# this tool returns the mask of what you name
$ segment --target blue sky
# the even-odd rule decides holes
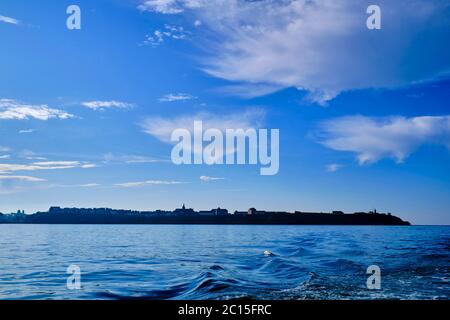
[[[416,224],[450,224],[450,87],[449,4],[444,1],[378,1],[382,11],[382,30],[367,30],[366,1],[257,1],[150,0],[146,1],[40,1],[38,6],[22,0],[3,0],[0,7],[0,212],[46,210],[49,206],[104,207],[139,209],[172,209],[184,203],[197,209],[207,209],[219,206],[235,210],[254,206],[261,209],[300,210],[388,211]],[[280,129],[280,172],[274,176],[260,176],[258,166],[194,165],[175,166],[170,160],[171,146],[164,135],[176,125],[186,123],[192,118],[207,119],[212,122]],[[66,9],[72,3],[81,7],[82,30],[68,30]]]

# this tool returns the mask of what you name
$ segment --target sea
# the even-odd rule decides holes
[[[256,225],[0,225],[0,299],[221,299],[238,299],[242,298],[279,300],[302,299],[450,299],[450,226],[306,226]]]

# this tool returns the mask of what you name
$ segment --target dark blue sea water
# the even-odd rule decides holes
[[[244,297],[265,299],[450,299],[450,227],[368,227],[332,226],[250,226],[134,225],[0,225],[0,297],[4,299],[135,299],[227,299]],[[81,268],[81,290],[67,290],[67,267],[73,263]],[[366,268],[371,265],[378,265],[381,270],[381,290],[368,290]]]

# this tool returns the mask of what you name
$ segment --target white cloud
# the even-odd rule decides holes
[[[177,0],[141,1],[140,10],[171,14],[184,14],[187,20],[201,20],[206,41],[202,44],[209,56],[203,60],[205,71],[211,75],[241,84],[247,89],[252,84],[259,92],[247,96],[270,93],[257,85],[264,85],[266,89],[272,88],[272,92],[282,88],[294,87],[309,93],[308,99],[323,105],[343,91],[370,88],[393,88],[436,78],[448,74],[450,68],[449,47],[440,45],[450,37],[449,2],[444,0],[400,0],[394,1],[382,0],[376,1],[382,10],[382,30],[368,30],[366,26],[366,9],[372,2],[368,0],[359,1],[349,0],[332,1],[328,0],[263,0],[259,1],[229,0],[189,1]],[[422,41],[425,34],[428,41]]]
[[[9,159],[10,157],[10,155],[8,154],[4,155],[0,155],[0,159]]]
[[[129,103],[112,100],[110,101],[92,101],[82,102],[82,105],[93,110],[100,110],[102,111],[106,109],[111,109],[115,108],[120,109],[128,109],[133,107],[133,104]]]
[[[216,177],[204,176],[200,176],[200,180],[204,182],[209,182],[221,180],[224,180],[224,178]]]
[[[329,164],[325,166],[326,171],[329,172],[335,172],[342,168],[343,166],[339,164]]]
[[[42,166],[76,166],[80,165],[80,162],[78,161],[46,161],[44,162],[36,162],[32,163],[35,165]]]
[[[144,11],[148,11],[160,13],[165,14],[176,14],[184,12],[185,8],[192,9],[201,7],[205,1],[203,0],[144,0],[138,7],[139,10]]]
[[[81,184],[63,185],[59,185],[57,184],[51,185],[48,187],[57,188],[93,188],[100,187],[101,185],[97,183],[90,183],[86,184]]]
[[[30,150],[23,150],[19,153],[19,157],[29,160],[38,161],[42,161],[47,160],[47,158],[39,155],[34,152]]]
[[[151,185],[176,185],[181,184],[184,182],[175,181],[155,180],[149,180],[145,181],[135,182],[131,182],[115,184],[115,186],[119,187],[128,188],[139,187]]]
[[[186,31],[182,26],[178,26],[166,24],[163,29],[159,30],[155,30],[151,35],[147,34],[142,44],[145,45],[149,45],[155,47],[161,44],[167,39],[182,40],[187,38],[190,32]]]
[[[23,130],[19,130],[19,134],[21,134],[32,133],[36,131],[33,129],[21,129]]]
[[[177,6],[177,1],[175,0],[145,0],[147,1],[143,1],[143,3],[138,6],[138,9],[142,11],[152,11],[165,14],[174,14],[183,12],[183,8]]]
[[[90,163],[86,163],[88,164],[83,164],[79,167],[81,168],[86,169],[94,168],[98,167],[98,165]]]
[[[169,162],[169,160],[158,159],[150,157],[137,155],[127,155],[121,154],[117,155],[112,153],[107,153],[102,156],[104,162],[107,163],[111,163],[109,162],[116,163],[137,164],[152,163]]]
[[[229,85],[221,87],[215,90],[216,92],[221,93],[227,95],[236,96],[244,98],[252,98],[269,94],[284,88],[280,85],[268,84],[241,84],[236,85]]]
[[[73,117],[73,115],[61,110],[51,108],[46,105],[36,105],[26,104],[19,102],[15,100],[7,99],[0,99],[0,120],[26,120],[32,118],[43,121],[56,118],[57,119],[68,119]]]
[[[167,102],[182,101],[194,99],[196,99],[197,98],[193,96],[188,94],[183,93],[179,93],[177,94],[167,94],[160,98],[159,101],[162,102]]]
[[[322,144],[334,150],[352,152],[356,154],[359,164],[373,163],[384,158],[393,158],[399,163],[421,146],[425,144],[431,144],[444,145],[450,148],[450,116],[425,116],[409,118],[401,117],[377,118],[372,118],[361,116],[350,116],[327,121],[321,124],[320,135]]]
[[[192,115],[181,116],[174,118],[170,118],[154,117],[148,118],[140,125],[146,133],[153,136],[166,143],[171,143],[170,139],[173,131],[180,128],[186,129],[193,132],[194,121],[202,121],[204,130],[211,128],[219,129],[224,132],[227,129],[239,129],[260,128],[265,115],[264,111],[260,109],[248,109],[238,113],[217,115],[205,112]]]
[[[90,183],[88,184],[81,184],[77,186],[79,187],[86,188],[90,188],[102,186],[100,184],[96,183]]]
[[[11,149],[8,147],[4,146],[0,146],[0,152],[9,152]]]
[[[95,164],[88,163],[77,161],[46,161],[44,162],[34,162],[30,164],[10,164],[0,163],[0,173],[7,173],[19,171],[27,171],[48,170],[66,169],[79,168],[84,168],[82,169],[92,168],[96,166]]]
[[[129,164],[149,163],[153,163],[168,162],[168,160],[164,160],[151,158],[138,156],[130,156],[125,162]]]
[[[19,25],[20,23],[20,21],[14,18],[13,18],[6,16],[0,15],[0,22],[3,22],[9,24]]]
[[[4,175],[0,175],[0,180],[17,180],[31,182],[40,182],[45,181],[47,180],[39,178],[28,176],[22,176]]]

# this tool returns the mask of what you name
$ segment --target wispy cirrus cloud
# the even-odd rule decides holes
[[[129,109],[133,107],[134,105],[130,103],[113,100],[109,100],[111,101],[91,101],[81,102],[82,106],[86,107],[93,110],[98,110],[103,111],[107,109]]]
[[[81,165],[81,162],[77,161],[42,161],[40,162],[34,162],[33,165],[44,166],[53,166],[72,167]]]
[[[32,133],[36,131],[33,129],[22,129],[21,131],[20,129],[18,133],[21,134]]]
[[[41,161],[48,160],[47,158],[30,150],[25,149],[25,150],[20,151],[18,155],[21,158],[34,161]]]
[[[193,126],[195,121],[202,121],[203,129],[215,128],[225,132],[226,129],[239,129],[260,128],[264,120],[265,116],[264,110],[257,108],[251,108],[238,113],[222,114],[220,115],[207,112],[201,112],[194,115],[188,115],[172,118],[154,117],[150,117],[141,123],[141,126],[144,132],[155,137],[160,140],[166,143],[171,143],[170,139],[173,131],[180,128],[183,128],[193,132]]]
[[[6,23],[8,24],[19,25],[20,23],[21,22],[17,19],[11,17],[0,15],[0,22]]]
[[[342,151],[355,153],[358,161],[360,165],[376,162],[384,158],[391,158],[400,163],[421,146],[427,144],[432,144],[443,145],[450,149],[450,116],[425,116],[408,118],[399,116],[383,118],[373,118],[362,116],[350,116],[329,120],[321,123],[318,135],[321,143],[328,148],[338,151]]]
[[[332,163],[334,164],[329,164],[325,166],[325,169],[326,171],[331,173],[336,172],[342,168],[343,166],[344,165],[336,164]]]
[[[42,182],[46,182],[47,180],[40,178],[32,176],[24,175],[11,175],[7,173],[5,174],[0,171],[0,194],[12,194],[20,192],[28,191],[38,186],[40,187],[43,185]],[[31,183],[33,187],[29,188]]]
[[[73,115],[62,110],[52,108],[47,105],[36,105],[23,103],[15,100],[9,99],[0,99],[0,120],[20,120],[35,119],[39,120],[44,121],[51,119],[67,119],[75,117]]]
[[[146,156],[138,155],[119,154],[107,153],[102,156],[103,162],[108,163],[117,163],[136,164],[153,163],[170,162],[170,160],[160,159],[155,158]]]
[[[175,94],[171,93],[172,94],[167,94],[160,98],[159,101],[162,102],[167,102],[184,101],[189,100],[196,99],[196,97],[185,93],[179,93]]]
[[[92,188],[101,186],[101,184],[95,183],[89,183],[87,184],[82,184],[76,185],[76,186],[84,188]]]
[[[55,188],[96,188],[101,186],[101,184],[95,183],[88,183],[86,184],[53,184],[48,186],[48,187]]]
[[[76,161],[42,161],[40,162],[34,162],[30,164],[12,164],[0,163],[0,173],[4,174],[7,173],[23,171],[53,170],[57,170],[78,168],[87,169],[96,167],[96,164],[86,162]]]
[[[199,179],[204,182],[211,182],[220,180],[224,180],[224,178],[218,177],[204,176],[200,176],[200,178]]]
[[[41,182],[46,181],[45,179],[37,178],[38,177],[26,176],[8,175],[0,175],[0,180],[17,180],[31,182]]]
[[[382,8],[382,30],[368,30],[366,26],[366,9],[374,2],[367,0],[360,1],[346,0],[337,1],[321,0],[285,0],[281,1],[265,0],[258,1],[248,0],[142,0],[138,10],[157,13],[182,15],[187,20],[201,20],[206,55],[200,58],[204,66],[202,70],[211,75],[237,84],[227,90],[245,94],[249,97],[263,95],[285,88],[293,87],[308,93],[308,100],[324,105],[342,92],[358,89],[377,88],[393,88],[438,78],[444,75],[448,77],[450,66],[450,47],[441,45],[442,40],[450,37],[449,3],[442,0],[400,0],[396,1],[380,0],[375,3]],[[426,42],[420,40],[423,34],[429,35]],[[374,43],[384,43],[375,47]]]
[[[140,187],[152,185],[177,185],[182,184],[184,183],[179,181],[159,180],[149,180],[145,181],[132,182],[120,183],[114,185],[117,187],[127,188]]]

